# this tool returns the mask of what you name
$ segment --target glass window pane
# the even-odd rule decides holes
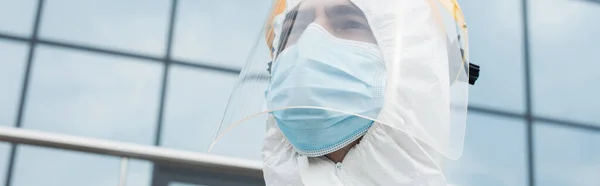
[[[0,55],[2,59],[0,62],[0,104],[0,125],[9,126],[14,126],[16,118],[22,87],[22,82],[26,64],[26,59],[28,51],[28,46],[24,43],[19,43],[0,40]]]
[[[0,0],[0,33],[16,34],[22,36],[29,36],[32,32],[34,20],[35,15],[37,6],[37,0]]]
[[[535,147],[535,168],[536,174],[535,176],[537,185],[550,186],[562,186],[566,185],[589,186],[596,186],[600,185],[600,177],[598,176],[600,172],[600,147],[600,132],[596,131],[588,131],[573,129],[542,123],[536,123],[535,128]]]
[[[12,186],[36,186],[49,185],[72,186],[111,186],[119,184],[119,180],[121,164],[121,158],[117,157],[107,156],[55,149],[20,145],[17,149]],[[127,185],[144,186],[150,186],[152,170],[152,164],[148,162],[139,160],[130,160],[128,166],[128,170]]]
[[[215,1],[201,0],[181,0],[179,2],[176,28],[174,42],[174,56],[179,59],[190,61],[195,61],[222,66],[233,67],[242,67],[250,50],[255,44],[259,37],[264,37],[261,33],[269,10],[271,5],[272,0],[260,0],[256,1],[240,0]],[[266,45],[266,43],[259,43],[259,45]]]
[[[445,166],[445,170],[449,183],[459,186],[503,186],[507,185],[514,186],[524,186],[528,184],[527,172],[525,124],[524,120],[519,120],[470,113],[466,131],[465,144],[463,156],[457,161],[448,161]]]
[[[470,56],[471,62],[480,65],[482,69],[482,73],[478,81],[475,86],[471,86],[470,93],[470,103],[474,105],[492,107],[500,109],[520,112],[524,112],[524,97],[523,54],[522,17],[519,11],[521,8],[521,0],[487,1],[470,1],[462,0],[461,5],[465,15],[469,28]]]
[[[600,116],[598,112],[600,108],[600,100],[598,96],[600,92],[600,86],[598,86],[600,62],[600,34],[600,3],[593,3],[594,1],[541,0],[540,0],[530,0],[531,48],[534,109],[535,114],[555,118],[585,122],[600,125]]]
[[[133,59],[102,55],[91,53],[60,49],[41,46],[37,51],[32,71],[32,75],[24,119],[23,127],[46,131],[146,144],[153,144],[155,134],[162,70],[162,64]]]
[[[167,27],[169,18],[170,4],[170,0],[130,0],[126,1],[118,0],[105,0],[101,1],[83,0],[52,0],[45,3],[43,14],[43,20],[40,34],[42,38],[46,38],[86,44],[114,49],[145,53],[158,56],[162,56],[165,50],[166,44]]]
[[[170,72],[168,91],[166,102],[165,119],[162,134],[162,145],[173,148],[203,152],[206,152],[221,120],[232,89],[237,79],[237,75],[228,74],[193,68],[173,66]],[[237,128],[227,135],[230,136],[236,136],[236,140],[223,140],[218,143],[219,150],[215,149],[214,153],[225,155],[260,160],[259,150],[262,143],[262,135],[265,131],[264,125],[243,124],[238,126]],[[251,151],[258,153],[249,153]]]

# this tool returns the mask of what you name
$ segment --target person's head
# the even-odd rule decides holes
[[[464,77],[468,77],[464,70],[458,72],[462,76],[451,76],[448,63],[463,64],[457,45],[448,45],[448,36],[443,21],[433,1],[389,0],[280,0],[267,24],[266,41],[271,50],[271,64],[269,80],[265,92],[265,105],[286,137],[299,153],[309,156],[323,155],[340,149],[360,138],[375,121],[408,132],[449,156],[455,156],[463,149],[459,139],[456,143],[448,138],[457,139],[461,137],[466,109],[467,82]],[[454,18],[461,21],[460,11],[454,3],[444,0],[449,6]],[[459,103],[455,112],[449,106]],[[436,113],[435,118],[429,113]]]
[[[383,105],[383,91],[385,83],[385,64],[372,29],[364,12],[350,0],[304,0],[281,14],[279,34],[278,51],[272,66],[271,77],[265,96],[268,108],[286,108],[272,113],[279,127],[286,137],[299,153],[309,156],[320,156],[340,151],[348,151],[344,147],[352,146],[370,128]],[[338,157],[343,157],[345,153]],[[332,158],[338,160],[342,158]]]

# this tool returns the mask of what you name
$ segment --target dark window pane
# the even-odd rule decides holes
[[[9,126],[14,126],[21,94],[23,77],[25,70],[28,47],[23,43],[19,43],[0,40],[0,107],[0,125]]]
[[[12,184],[14,186],[44,186],[48,185],[73,186],[111,186],[119,184],[121,158],[71,151],[20,145],[17,149]],[[128,170],[127,185],[142,186],[150,186],[152,170],[152,164],[146,161],[134,160],[130,160],[128,166]]]
[[[162,133],[162,145],[173,148],[202,152],[206,152],[221,120],[232,89],[237,79],[237,75],[228,74],[200,69],[174,66],[170,69],[169,88],[167,96],[164,127]],[[264,121],[263,124],[247,123],[240,125],[227,136],[234,136],[233,139],[220,141],[218,150],[213,151],[218,154],[255,159],[260,159],[259,153],[262,140],[262,135],[265,131]]]
[[[596,131],[587,131],[567,128],[551,125],[544,123],[536,123],[535,128],[535,156],[536,184],[543,186],[563,186],[567,185],[580,186],[596,186],[600,185],[600,132]]]
[[[524,85],[523,56],[522,15],[518,12],[521,8],[521,0],[485,1],[469,0],[471,1],[462,0],[460,4],[463,11],[464,11],[469,29],[470,49],[470,58],[473,63],[480,65],[482,69],[482,73],[476,85],[471,87],[470,92],[470,103],[473,105],[484,106],[520,112],[524,112]]]
[[[37,6],[37,0],[0,0],[0,33],[14,34],[22,36],[28,36],[32,33],[35,13]]]
[[[126,185],[129,186],[150,186],[152,181],[152,177],[153,163],[149,161],[132,159],[128,159],[127,170],[127,180]]]
[[[2,184],[6,182],[6,172],[8,167],[11,149],[10,143],[0,142],[0,184]]]
[[[53,0],[51,1],[46,1],[43,13],[43,21],[41,25],[41,37],[46,38],[85,44],[120,50],[139,52],[159,56],[164,54],[166,43],[167,27],[169,18],[170,0],[105,0],[101,1],[83,0]]]
[[[168,186],[207,186],[207,185],[191,184],[191,183],[175,182],[170,182]]]
[[[600,64],[600,34],[600,3],[593,3],[599,1],[533,0],[530,2],[531,34],[531,48],[534,108],[535,114],[548,117],[592,123],[600,126],[600,98],[599,74]]]
[[[154,140],[158,107],[162,69],[162,64],[133,59],[101,55],[91,53],[65,50],[41,46],[37,51],[35,59],[23,126],[26,128],[47,131],[145,144],[152,144]]]
[[[256,1],[240,0],[216,1],[208,0],[180,0],[179,3],[178,19],[175,32],[174,51],[174,56],[179,59],[190,61],[195,61],[222,66],[241,68],[245,61],[251,48],[255,45],[259,37],[264,37],[261,33],[272,1],[268,0],[260,0]],[[258,43],[260,50],[264,48],[265,54],[269,54],[265,43]]]
[[[468,119],[468,123],[466,131],[465,146],[463,156],[457,161],[448,161],[445,166],[445,170],[449,183],[459,186],[503,186],[507,185],[514,186],[523,186],[527,185],[527,169],[525,131],[525,121],[484,115],[471,112]]]

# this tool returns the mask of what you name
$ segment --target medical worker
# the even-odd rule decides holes
[[[252,96],[251,90],[261,84],[249,78],[256,69],[267,69],[268,77],[262,93],[267,117],[267,131],[262,150],[264,179],[267,185],[347,186],[404,185],[439,186],[448,184],[442,168],[444,157],[454,159],[458,158],[462,152],[469,81],[468,49],[464,20],[457,4],[451,0],[277,0],[266,26],[266,39],[272,59],[267,68],[264,61],[250,61],[242,72],[241,79],[230,101],[230,106],[238,102],[248,105],[257,99],[238,101]],[[462,43],[448,32],[455,29],[446,25],[441,13],[444,9],[450,12],[450,18],[458,27],[456,34],[463,36]],[[243,107],[233,105],[226,117]],[[253,112],[233,120],[246,120]]]

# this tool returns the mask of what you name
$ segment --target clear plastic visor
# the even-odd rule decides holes
[[[372,124],[385,124],[405,132],[433,147],[449,157],[456,157],[457,148],[462,149],[467,102],[468,78],[460,43],[457,39],[460,32],[456,30],[456,23],[451,16],[442,14],[434,1],[424,0],[406,5],[428,7],[434,13],[427,15],[432,21],[421,18],[426,10],[417,9],[415,13],[403,15],[390,10],[390,6],[403,10],[402,3],[386,6],[380,5],[385,1],[352,0],[306,0],[297,2],[289,1],[283,4],[274,3],[272,18],[268,20],[263,33],[266,37],[261,37],[249,58],[232,93],[222,121],[219,126],[210,148],[219,149],[218,143],[234,143],[245,144],[249,141],[255,141],[256,151],[247,153],[260,153],[260,139],[250,139],[241,135],[247,127],[264,127],[269,117],[297,151],[304,151],[310,155],[319,155],[358,139]],[[412,23],[399,16],[414,15],[416,21],[422,23]],[[427,24],[436,28],[418,28]],[[438,37],[434,32],[439,32],[444,38]],[[411,52],[403,56],[398,52]],[[400,29],[411,26],[415,29]],[[405,71],[419,67],[414,71]]]

